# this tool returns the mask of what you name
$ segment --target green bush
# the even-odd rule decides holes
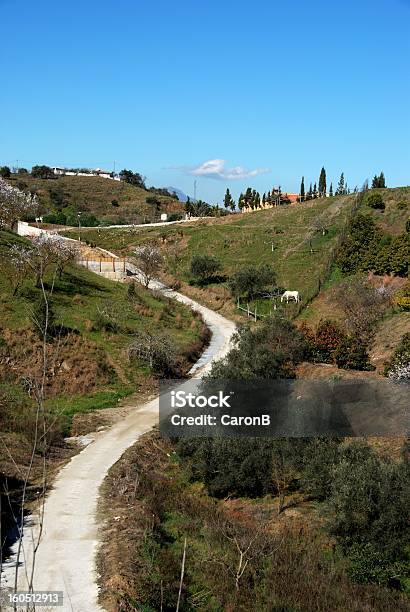
[[[408,203],[404,201],[399,201],[397,204],[397,209],[399,210],[403,210],[407,209],[408,205]]]
[[[371,208],[380,210],[384,210],[385,209],[385,205],[382,196],[378,193],[369,193],[365,199],[366,204]]]
[[[370,363],[368,354],[365,346],[357,339],[353,337],[346,337],[340,344],[334,353],[334,358],[336,363],[339,368],[348,370],[350,369],[366,371],[370,371],[376,369]]]
[[[198,282],[203,283],[210,280],[221,269],[221,265],[218,259],[213,256],[209,255],[195,255],[192,259],[190,267],[190,272],[193,278]]]

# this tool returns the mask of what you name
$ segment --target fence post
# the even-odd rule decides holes
[[[247,315],[249,318],[250,314],[249,303],[247,303]]]
[[[257,320],[257,306],[255,303],[255,308],[254,317],[255,323]]]
[[[116,269],[115,271],[115,260],[116,259],[112,258],[113,271],[115,274]]]

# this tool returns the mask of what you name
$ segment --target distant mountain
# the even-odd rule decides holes
[[[186,202],[188,198],[189,197],[192,202],[193,200],[193,198],[191,196],[187,196],[183,191],[175,187],[169,186],[165,188],[171,193],[175,192],[181,202]]]

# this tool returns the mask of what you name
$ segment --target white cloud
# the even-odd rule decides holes
[[[230,180],[250,178],[258,175],[270,172],[270,168],[257,168],[253,170],[249,170],[241,166],[237,166],[230,168],[226,167],[226,162],[222,159],[212,159],[204,162],[196,167],[178,167],[187,173],[194,176],[217,179],[218,180]]]

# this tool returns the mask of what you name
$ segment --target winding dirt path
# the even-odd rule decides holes
[[[135,408],[131,414],[108,430],[96,434],[93,442],[77,455],[61,470],[45,503],[43,529],[34,567],[33,587],[35,591],[62,591],[64,595],[63,607],[57,609],[72,612],[94,612],[103,610],[98,603],[97,574],[95,564],[96,551],[98,544],[98,526],[96,514],[100,487],[109,469],[136,440],[158,422],[158,398]],[[211,342],[191,371],[197,377],[202,376],[210,367],[213,360],[221,358],[228,352],[235,324],[183,295],[169,289],[157,281],[152,281],[149,287],[185,304],[200,313],[212,332]],[[22,562],[18,576],[18,589],[27,591],[33,563],[33,542],[37,539],[39,531],[39,517],[32,514],[24,529]],[[14,585],[15,557],[7,565],[1,581],[2,587]],[[18,551],[15,545],[14,554]]]

